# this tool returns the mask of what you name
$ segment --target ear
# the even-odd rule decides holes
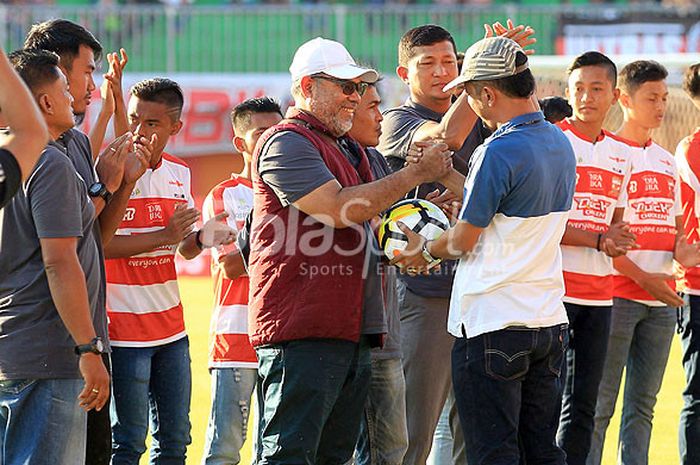
[[[313,79],[309,76],[305,76],[301,78],[300,89],[302,93],[302,94],[305,98],[312,97]]]
[[[624,93],[621,92],[620,89],[616,89],[619,95],[618,100],[621,105],[626,108],[629,108],[630,104],[630,97],[628,94]]]
[[[183,126],[183,122],[180,120],[178,120],[178,122],[174,124],[171,128],[169,136],[174,136],[178,134],[182,128]]]
[[[397,76],[405,83],[408,84],[408,68],[403,66],[397,66],[396,71]]]
[[[491,107],[495,106],[497,96],[495,90],[487,86],[485,86],[482,91],[482,100],[486,106]]]
[[[568,102],[570,98],[570,94],[568,84],[565,89],[565,97]]]
[[[612,103],[615,104],[618,100],[620,97],[621,93],[619,88],[615,88],[613,91],[613,99]]]
[[[238,152],[243,153],[246,151],[246,147],[245,140],[242,138],[238,136],[234,136],[232,140],[234,146]]]
[[[49,115],[53,114],[54,110],[53,109],[53,103],[51,99],[48,94],[44,93],[37,96],[37,103],[42,113]]]

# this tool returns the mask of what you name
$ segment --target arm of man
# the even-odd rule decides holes
[[[342,187],[326,166],[318,151],[306,138],[295,133],[281,133],[269,142],[259,161],[259,172],[264,182],[273,189],[284,206],[292,205],[322,223],[335,228],[345,228],[368,220],[385,210],[418,184],[432,180],[445,174],[452,165],[445,144],[435,144],[432,149],[427,149],[420,163],[408,167],[377,181],[350,187]]]
[[[40,241],[42,257],[52,298],[59,314],[67,329],[77,344],[87,344],[96,335],[92,322],[85,276],[77,255],[77,238],[83,234],[83,215],[81,197],[86,194],[78,188],[80,182],[71,162],[55,148],[49,147],[45,156],[37,167],[35,173],[26,184],[27,195],[30,200],[34,224]],[[85,387],[79,397],[81,406],[87,410],[94,408],[101,409],[109,397],[109,377],[100,356],[81,356],[79,368],[85,381]]]
[[[77,345],[88,344],[96,335],[91,318],[85,276],[79,262],[77,254],[77,237],[67,238],[40,238],[42,255],[52,299],[65,326]],[[100,355],[89,353],[80,356],[80,370],[85,382],[85,386],[79,396],[80,406],[87,411],[94,408],[98,411],[102,409],[109,397],[110,382],[109,377]]]
[[[225,277],[232,280],[247,274],[242,255],[235,242],[231,244],[216,246],[211,248],[212,261],[218,265],[219,269],[223,272]],[[227,202],[226,198],[223,194],[224,187],[216,186],[206,197],[203,204],[202,213],[203,221],[206,222],[220,215],[224,214],[228,215],[220,220],[235,229],[236,227],[236,202]],[[215,202],[214,197],[220,199]]]
[[[467,92],[462,92],[451,106],[439,123],[427,120],[417,128],[412,141],[439,140],[443,141],[448,145],[449,149],[455,151],[460,149],[471,132],[478,118],[468,103]]]
[[[9,135],[4,137],[0,146],[11,153],[19,166],[22,181],[27,180],[49,139],[47,127],[33,96],[20,77],[16,74],[4,52],[0,50],[0,98],[0,110],[10,129]]]
[[[677,307],[682,305],[683,301],[673,290],[667,283],[674,280],[674,276],[658,273],[649,273],[643,270],[630,259],[626,256],[620,256],[613,259],[614,268],[618,271],[634,281],[654,298],[670,306]]]

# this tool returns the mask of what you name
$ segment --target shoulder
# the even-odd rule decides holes
[[[423,122],[428,120],[419,113],[416,109],[406,106],[401,106],[386,110],[383,114],[384,119],[383,124],[395,124],[411,122]]]
[[[301,147],[299,146],[315,147],[312,141],[303,135],[291,129],[284,129],[286,130],[281,130],[275,133],[268,139],[267,146],[269,147],[273,145],[286,148],[291,147]]]
[[[47,145],[41,155],[34,169],[26,182],[27,189],[31,188],[35,185],[37,180],[48,176],[52,180],[52,183],[62,182],[64,183],[76,176],[75,168],[72,163],[62,151],[51,145]]]
[[[183,160],[175,156],[165,152],[163,152],[162,155],[163,160],[173,164],[178,165],[185,168],[189,170],[189,165]]]

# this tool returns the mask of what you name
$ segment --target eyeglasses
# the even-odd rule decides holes
[[[344,95],[351,96],[355,91],[360,95],[358,96],[363,96],[367,89],[370,84],[363,82],[356,82],[349,80],[340,79],[332,77],[321,75],[314,75],[313,78],[323,79],[334,83],[340,87]]]

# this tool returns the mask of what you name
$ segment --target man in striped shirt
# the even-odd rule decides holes
[[[215,282],[215,306],[212,315],[210,335],[209,367],[212,379],[212,400],[210,417],[206,435],[206,443],[202,463],[208,465],[236,464],[240,462],[240,450],[245,442],[251,397],[258,380],[258,360],[247,336],[249,281],[240,252],[234,244],[212,248],[212,272]],[[246,100],[235,107],[230,115],[234,133],[233,145],[243,155],[244,167],[240,174],[235,174],[212,189],[205,199],[203,213],[205,220],[225,214],[227,218],[220,220],[237,230],[242,229],[246,218],[253,207],[253,191],[251,181],[251,159],[257,140],[265,130],[283,120],[279,103],[267,97]]]
[[[675,161],[671,154],[652,141],[651,134],[663,122],[668,94],[666,82],[667,70],[654,61],[636,61],[625,66],[619,75],[620,100],[625,120],[616,135],[630,147],[632,170],[627,192],[628,204],[623,219],[630,224],[630,231],[635,234],[638,248],[614,259],[614,297],[608,348],[598,395],[591,448],[587,461],[589,465],[600,465],[605,434],[614,411],[623,371],[626,367],[625,391],[617,454],[621,464],[647,464],[654,408],[668,358],[676,320],[673,308],[682,305],[682,300],[676,295],[672,276],[674,259],[685,266],[694,266],[700,262],[698,247],[686,243],[681,213],[680,182]]]
[[[112,453],[112,464],[136,464],[144,451],[149,418],[153,426],[152,435],[151,462],[185,463],[186,446],[191,442],[189,415],[191,380],[189,349],[174,262],[176,251],[186,259],[195,258],[202,250],[204,235],[192,230],[199,217],[191,193],[191,174],[187,165],[181,160],[164,152],[168,139],[180,132],[183,95],[178,84],[162,77],[138,82],[132,89],[128,109],[130,128],[132,132],[151,141],[153,149],[149,167],[134,187],[122,221],[113,239],[105,248],[107,276],[107,304],[110,338],[113,346]]]

